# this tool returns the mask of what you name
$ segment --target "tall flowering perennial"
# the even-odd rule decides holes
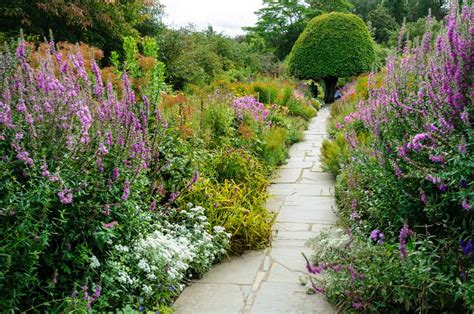
[[[53,42],[36,70],[27,61],[27,48],[25,42],[20,41],[16,53],[19,65],[15,70],[14,75],[3,80],[0,101],[0,137],[2,146],[8,151],[12,151],[15,158],[30,168],[47,157],[46,169],[43,173],[48,172],[47,178],[52,170],[61,168],[63,162],[77,161],[78,171],[82,173],[88,165],[87,158],[94,158],[98,172],[112,174],[110,178],[113,183],[119,179],[120,170],[136,173],[147,170],[152,166],[150,153],[153,149],[151,143],[159,143],[149,138],[148,125],[148,114],[146,106],[138,103],[126,73],[123,77],[124,91],[120,100],[109,83],[105,89],[100,70],[94,60],[90,69],[86,69],[80,52],[66,56],[55,50]],[[65,205],[73,202],[73,193],[59,173],[57,177],[58,184],[67,185],[58,191],[58,199]],[[126,181],[122,199],[127,200],[130,182]],[[93,74],[91,82],[87,74],[88,70]]]
[[[464,240],[460,240],[460,246],[465,256],[470,257],[470,259],[474,264],[474,242],[470,239],[466,241]]]
[[[413,235],[413,231],[405,224],[403,228],[400,230],[399,239],[399,247],[400,255],[403,259],[404,258],[407,256],[406,247],[406,239]]]
[[[136,216],[164,202],[166,196],[148,192],[161,184],[159,158],[156,154],[164,131],[163,119],[154,119],[161,114],[151,109],[148,100],[135,94],[127,74],[123,75],[123,92],[116,92],[110,83],[104,83],[98,64],[93,60],[89,69],[79,51],[68,55],[56,49],[52,42],[34,66],[28,62],[30,46],[20,40],[15,53],[3,52],[0,57],[0,69],[9,75],[0,73],[0,177],[5,184],[1,189],[0,206],[3,210],[0,215],[2,244],[0,248],[0,256],[11,255],[11,266],[3,274],[4,283],[0,287],[11,309],[44,302],[45,295],[55,299],[69,297],[77,283],[98,282],[97,274],[90,274],[82,262],[76,263],[85,250],[101,259],[107,252],[106,234],[128,232],[127,228],[138,229],[130,214]],[[31,286],[32,294],[44,296],[36,299],[25,293],[25,283],[17,280],[19,268],[25,269],[25,276],[36,283]],[[102,288],[98,287],[85,300],[91,307],[100,296]],[[151,116],[154,123],[149,123]],[[54,285],[50,285],[52,277]]]
[[[406,306],[405,311],[452,311],[467,312],[473,308],[472,289],[472,276],[474,252],[472,237],[474,190],[473,152],[474,134],[473,126],[474,68],[474,6],[468,5],[460,9],[453,3],[452,11],[446,19],[446,26],[437,36],[428,31],[421,40],[406,40],[407,44],[399,50],[399,55],[388,58],[385,72],[370,74],[368,81],[368,96],[356,106],[356,112],[345,117],[344,126],[340,125],[333,141],[335,147],[350,151],[332,154],[338,157],[343,156],[345,163],[340,171],[336,188],[336,195],[343,223],[351,226],[354,237],[349,247],[337,250],[325,247],[326,240],[322,235],[314,240],[315,262],[338,263],[356,270],[364,270],[365,277],[355,285],[351,273],[344,277],[339,273],[326,272],[324,288],[327,297],[339,305],[341,311],[354,309],[369,312],[392,312]],[[343,113],[351,109],[355,102],[341,103],[333,117],[341,123]],[[397,227],[397,221],[410,221],[410,226]],[[362,77],[356,81],[358,91],[365,84]],[[337,139],[342,137],[344,131],[346,142],[339,145]],[[385,233],[380,245],[373,245],[381,240],[380,229]],[[360,92],[359,100],[367,96]],[[403,33],[399,42],[406,41]],[[431,22],[428,17],[428,29]]]
[[[266,121],[270,113],[270,110],[266,108],[264,104],[259,102],[252,96],[246,96],[240,97],[235,99],[233,103],[232,107],[238,119],[242,120],[248,117],[252,118],[254,121],[262,123]]]
[[[385,153],[378,156],[382,165],[389,159],[392,170],[400,180],[420,179],[420,189],[424,190],[423,204],[430,205],[430,199],[437,199],[439,193],[445,193],[444,207],[456,207],[458,212],[471,207],[473,195],[468,194],[467,189],[451,183],[463,179],[472,180],[472,174],[467,173],[468,169],[455,163],[456,157],[467,162],[472,154],[472,150],[467,143],[472,141],[474,83],[471,76],[474,71],[473,33],[474,27],[474,7],[466,5],[461,9],[454,3],[446,22],[446,29],[435,38],[430,30],[432,21],[428,17],[427,30],[419,45],[408,41],[400,56],[388,58],[383,87],[376,87],[373,74],[369,78],[369,99],[359,104],[356,112],[348,117],[345,122],[362,121],[364,125],[375,137],[376,150]],[[350,130],[346,136],[352,147],[356,144]],[[446,171],[455,167],[465,168],[463,173]],[[451,204],[450,195],[456,195],[456,204]]]

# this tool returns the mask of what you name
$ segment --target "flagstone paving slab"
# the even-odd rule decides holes
[[[272,265],[267,281],[270,282],[274,282],[295,283],[299,283],[299,279],[295,275],[295,273],[291,270],[283,266],[276,262],[275,261]]]
[[[215,266],[212,270],[208,272],[200,282],[211,283],[221,283],[244,284],[252,285],[256,275],[265,257],[265,252],[251,251],[239,257],[235,257]]]
[[[305,292],[304,287],[296,283],[263,282],[260,292],[255,299],[254,304],[250,313],[255,314],[282,313],[286,313],[290,314],[297,313],[337,313],[330,305],[329,306],[321,296],[316,295],[308,296]]]
[[[301,169],[281,169],[279,172],[272,181],[272,182],[281,183],[295,183],[300,177],[303,169],[299,168]]]
[[[272,179],[272,184],[268,189],[270,196],[266,203],[267,209],[278,214],[273,229],[272,247],[262,252],[249,252],[239,257],[233,257],[216,266],[201,280],[192,282],[184,291],[176,303],[176,313],[195,313],[199,314],[228,313],[254,314],[321,313],[337,313],[336,309],[328,303],[322,295],[307,295],[304,287],[299,282],[299,277],[306,272],[306,265],[302,253],[311,256],[311,250],[304,244],[320,231],[333,225],[337,221],[334,193],[334,175],[322,171],[320,160],[320,148],[324,139],[327,138],[326,121],[329,116],[329,108],[323,108],[315,119],[311,121],[309,128],[305,133],[305,140],[291,147],[289,160]]]
[[[299,183],[297,187],[293,184],[284,184],[286,183],[278,184],[274,184],[269,187],[269,192],[272,195],[288,196],[291,195],[322,196],[332,196],[334,192],[334,187],[316,183],[313,181],[307,184]]]
[[[220,314],[224,313],[235,314],[240,313],[240,309],[244,307],[246,295],[239,285],[231,284],[204,284],[202,283],[189,286],[183,292],[175,304],[176,313],[191,314],[199,313]]]
[[[278,222],[273,226],[275,230],[279,230],[280,234],[285,231],[287,232],[302,231],[307,231],[311,230],[312,225],[311,224],[301,223],[290,223]]]

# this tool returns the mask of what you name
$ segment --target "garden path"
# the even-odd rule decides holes
[[[305,242],[323,228],[335,223],[337,218],[334,212],[335,204],[333,196],[334,188],[334,175],[323,172],[320,165],[320,149],[322,142],[327,135],[326,125],[330,110],[326,107],[321,109],[317,117],[312,120],[303,140],[290,148],[290,158],[273,179],[269,189],[270,197],[267,203],[267,208],[278,213],[274,229],[274,236],[271,247],[261,252],[251,251],[239,257],[234,257],[216,266],[200,280],[194,282],[184,290],[176,303],[176,313],[195,313],[199,314],[216,313],[228,314],[233,313],[253,314],[274,313],[336,313],[335,309],[320,295],[306,295],[304,286],[299,283],[299,275],[306,274],[305,261],[300,253],[311,255],[310,249],[305,246]]]

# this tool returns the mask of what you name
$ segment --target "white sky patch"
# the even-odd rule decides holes
[[[160,2],[165,5],[165,13],[164,22],[172,28],[178,28],[192,24],[199,30],[206,29],[210,24],[215,31],[223,33],[230,36],[242,35],[244,32],[241,28],[245,26],[253,26],[257,21],[257,16],[253,13],[262,7],[262,0],[161,0]]]

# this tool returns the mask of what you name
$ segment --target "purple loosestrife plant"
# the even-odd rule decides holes
[[[240,97],[235,99],[232,106],[236,115],[239,120],[243,120],[246,118],[250,118],[257,122],[262,123],[266,121],[270,113],[270,110],[266,108],[264,104],[259,102],[252,96],[246,96]]]
[[[464,241],[466,240],[460,240],[460,246],[462,250],[464,255],[470,258],[473,263],[474,263],[474,242],[471,240]]]
[[[405,224],[403,228],[400,230],[399,239],[399,249],[400,255],[402,258],[406,258],[407,254],[406,249],[406,239],[413,235],[413,231]]]
[[[419,191],[423,189],[422,204],[434,204],[428,209],[419,206],[421,213],[417,215],[422,223],[431,223],[446,215],[451,219],[456,219],[457,215],[466,215],[465,208],[474,201],[474,193],[463,192],[459,185],[453,183],[474,175],[468,161],[472,159],[472,145],[466,145],[473,142],[472,118],[474,113],[472,103],[474,95],[474,83],[471,76],[474,71],[473,48],[474,10],[471,4],[460,9],[454,2],[450,13],[446,18],[446,28],[433,38],[431,17],[427,19],[427,30],[420,44],[407,42],[406,46],[400,50],[400,55],[388,57],[382,87],[375,79],[375,74],[370,75],[368,81],[368,99],[359,103],[356,111],[346,117],[346,140],[355,154],[367,155],[368,150],[373,150],[380,168],[389,170],[399,179],[397,184],[411,200],[419,199]],[[372,137],[370,149],[356,142],[354,132],[358,131],[360,121]]]
[[[431,18],[427,19],[427,31],[422,39],[410,41],[403,47],[399,47],[399,55],[388,57],[384,72],[371,74],[368,79],[367,98],[361,94],[362,101],[344,104],[334,107],[332,120],[341,122],[345,115],[344,126],[335,132],[334,144],[338,137],[345,138],[344,149],[350,150],[337,180],[335,196],[340,209],[342,225],[351,227],[354,236],[348,247],[329,245],[338,242],[321,235],[314,240],[315,261],[324,265],[341,264],[349,273],[332,273],[330,268],[325,268],[325,295],[340,306],[340,311],[359,310],[369,312],[419,311],[443,311],[468,312],[473,310],[472,288],[473,252],[472,236],[474,193],[473,184],[474,172],[472,168],[474,135],[473,125],[474,69],[474,8],[471,3],[460,9],[453,0],[450,12],[446,18],[446,25],[437,35],[430,30]],[[349,266],[363,272],[363,280],[354,280]],[[372,245],[380,240],[380,229],[385,233],[382,245]],[[365,89],[363,76],[356,81],[357,86]],[[406,224],[399,230],[399,221],[409,221],[411,228]],[[356,221],[354,212],[363,219]],[[404,41],[405,35],[401,33],[400,42]],[[355,105],[356,112],[348,115]],[[347,153],[341,150],[337,157]]]
[[[0,92],[0,178],[7,188],[0,191],[0,206],[9,215],[0,215],[2,244],[0,256],[11,256],[11,266],[3,274],[4,284],[0,285],[0,290],[9,307],[26,309],[33,305],[44,303],[46,295],[55,300],[68,297],[77,283],[99,282],[100,271],[91,273],[84,262],[84,256],[94,255],[101,260],[105,259],[113,239],[130,240],[150,227],[138,218],[144,213],[160,215],[160,210],[168,197],[154,192],[155,188],[163,185],[161,158],[159,153],[166,125],[159,112],[153,112],[146,97],[137,97],[125,72],[122,79],[123,89],[114,90],[111,83],[105,83],[94,59],[89,70],[79,50],[68,55],[56,49],[53,42],[39,54],[34,66],[29,61],[29,45],[20,39],[15,55],[17,60],[10,65],[2,51],[0,58],[0,69],[8,68],[8,76],[1,73]],[[99,286],[88,300],[90,306],[98,299],[101,291]],[[19,281],[16,271],[20,267],[26,271]],[[56,283],[51,287],[51,278],[56,278],[56,269],[61,270]]]

